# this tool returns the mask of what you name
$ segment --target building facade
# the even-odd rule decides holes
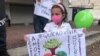
[[[5,5],[6,5],[6,14],[8,14],[9,18],[11,19],[11,22],[12,24],[25,24],[28,25],[28,24],[33,22],[33,9],[34,7],[33,7],[33,0],[5,0],[6,1],[6,4]],[[94,19],[99,20],[100,21],[100,4],[99,4],[100,3],[100,0],[79,0],[79,1],[78,0],[64,0],[64,4],[65,5],[68,13],[68,21],[72,21],[73,16],[72,16],[75,11],[73,11],[73,8],[69,8],[69,4],[70,4],[70,2],[76,5],[75,1],[78,1],[77,4],[78,5],[78,3],[80,4],[80,2],[79,1],[84,1],[84,2],[82,2],[81,4],[84,4],[85,6],[88,6],[86,4],[90,3],[89,5],[93,4],[93,9],[87,9],[90,10],[92,12]],[[71,1],[73,1],[73,2],[71,2]],[[76,13],[75,13],[76,14]]]
[[[6,5],[5,3],[6,9],[6,14],[8,14],[8,15],[11,20],[11,24],[23,24],[28,25],[28,24],[33,22],[33,7],[34,9],[33,4],[33,0],[6,0]],[[68,11],[68,20],[71,20],[72,16],[72,13],[71,15],[72,11],[71,8],[68,8],[68,1],[66,0],[64,0],[64,4],[66,7]]]

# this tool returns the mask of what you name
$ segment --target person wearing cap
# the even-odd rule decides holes
[[[53,4],[59,3],[63,3],[63,0],[34,0],[35,4],[34,13],[34,19],[33,17],[34,21],[33,19],[34,23],[34,25],[33,23],[35,32],[36,33],[44,32],[43,28],[44,28],[47,23],[51,20],[51,12],[50,11]]]
[[[6,40],[6,34],[5,21],[6,20],[5,15],[5,0],[0,0],[0,56],[9,56],[7,50],[6,45],[7,47]]]

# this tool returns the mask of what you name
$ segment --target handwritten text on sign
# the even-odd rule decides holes
[[[41,0],[41,2],[36,2],[35,7],[34,14],[44,17],[50,20],[51,20],[51,7],[55,4],[60,3],[60,0]]]
[[[50,32],[46,33],[32,34],[27,35],[28,38],[29,36],[29,39],[27,43],[28,48],[29,56],[50,56],[48,55],[55,56],[86,56],[86,52],[85,41],[85,36],[83,32],[78,30],[72,29],[74,30],[66,31]]]

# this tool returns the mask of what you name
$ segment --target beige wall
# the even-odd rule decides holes
[[[94,5],[99,5],[100,7],[100,0],[90,0],[91,3],[94,3]]]
[[[94,16],[96,19],[96,17],[100,19],[100,0],[90,0],[90,3],[93,3],[94,5],[93,9],[90,9]]]
[[[86,5],[94,4],[95,7],[98,7],[96,6],[100,7],[100,0],[69,0],[72,6],[75,6]]]

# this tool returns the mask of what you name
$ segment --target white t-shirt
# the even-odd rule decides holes
[[[54,4],[61,3],[61,0],[41,0],[41,2],[36,1],[34,12],[35,15],[38,15],[46,18],[50,20],[51,20],[51,8]]]
[[[65,23],[64,21],[61,25],[62,26],[59,26],[52,22],[49,23],[48,22],[44,28],[44,31],[49,32],[55,31],[66,30],[71,30],[72,29],[69,23]]]

